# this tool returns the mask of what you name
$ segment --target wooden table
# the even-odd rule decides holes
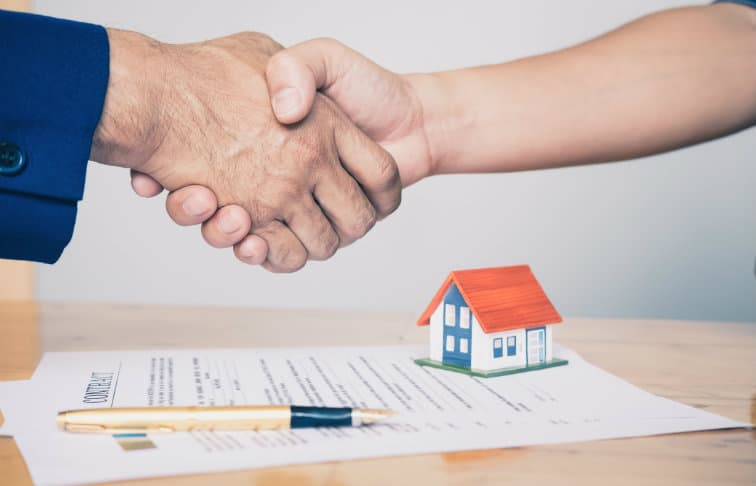
[[[118,484],[162,485],[189,484],[316,486],[427,484],[435,485],[570,484],[623,485],[756,484],[756,431],[732,430],[526,448],[438,454],[319,464],[127,482]],[[29,378],[42,351],[206,347],[231,347],[335,344],[385,344],[425,342],[427,329],[416,328],[412,314],[317,311],[278,311],[274,310],[73,304],[32,304],[0,302],[0,380]],[[651,392],[742,421],[756,422],[756,324],[596,319],[569,319],[555,331],[557,339],[579,351],[587,360]],[[0,438],[0,485],[31,484],[23,461],[12,438]]]

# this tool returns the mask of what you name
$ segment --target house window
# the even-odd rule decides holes
[[[450,335],[446,335],[446,343],[445,348],[447,352],[454,352],[455,344],[455,340],[454,336]]]
[[[470,327],[470,309],[467,307],[460,307],[460,328],[467,329],[471,328]]]
[[[503,338],[494,338],[493,343],[493,357],[496,358],[501,358],[503,355]]]
[[[461,353],[465,354],[469,353],[469,342],[467,338],[460,338],[459,342],[460,352]]]
[[[516,336],[508,336],[507,339],[507,356],[515,356],[516,354]]]
[[[454,304],[445,304],[445,325],[452,327],[454,327],[456,323],[455,308]]]

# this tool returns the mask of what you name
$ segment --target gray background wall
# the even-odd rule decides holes
[[[627,163],[530,173],[434,177],[406,190],[401,209],[359,242],[327,262],[311,264],[295,275],[276,275],[237,263],[231,252],[205,247],[197,228],[179,228],[164,214],[163,197],[144,201],[131,193],[127,171],[91,164],[74,238],[58,265],[39,267],[39,298],[45,300],[102,301],[288,307],[313,307],[421,310],[449,269],[529,263],[562,313],[571,316],[619,316],[756,321],[756,281],[753,276],[756,253],[756,129],[735,136],[685,150]],[[36,12],[145,32],[163,41],[182,42],[216,37],[243,30],[264,31],[286,45],[317,36],[335,37],[398,72],[439,70],[502,61],[563,47],[604,32],[640,15],[663,8],[699,2],[645,0],[420,1],[224,1],[202,2],[133,0],[129,1],[37,0]]]

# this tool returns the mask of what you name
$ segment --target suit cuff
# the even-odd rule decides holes
[[[4,72],[0,79],[0,144],[0,157],[5,156],[6,169],[9,158],[22,153],[24,161],[20,171],[0,173],[0,206],[4,211],[0,228],[0,258],[18,258],[51,262],[57,259],[70,238],[75,220],[77,201],[82,198],[87,166],[93,135],[99,121],[107,89],[109,72],[109,49],[107,33],[101,26],[29,14],[0,11],[0,32],[4,33],[0,52],[4,65]],[[34,215],[37,229],[14,218],[28,218]]]
[[[76,216],[77,201],[58,200],[23,194],[6,193],[0,195],[0,212],[3,216],[0,243],[0,258],[37,261],[45,263],[55,263],[70,240],[72,235]]]

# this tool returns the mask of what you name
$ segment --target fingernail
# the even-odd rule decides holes
[[[254,250],[249,248],[245,245],[242,244],[239,248],[239,254],[242,258],[246,259],[250,259],[255,256],[254,254]]]
[[[236,219],[236,218],[226,215],[221,217],[218,224],[222,232],[226,234],[232,234],[239,230],[240,224]]]
[[[252,258],[254,255],[254,249],[253,245],[250,245],[248,241],[245,240],[239,245],[238,250],[239,255],[241,258],[248,259]]]
[[[189,197],[182,203],[182,207],[185,212],[191,216],[197,216],[201,215],[207,211],[207,207],[200,198],[194,197]]]
[[[297,109],[301,103],[301,97],[299,92],[296,88],[287,87],[275,94],[272,100],[272,105],[275,113],[279,116],[287,115]]]

